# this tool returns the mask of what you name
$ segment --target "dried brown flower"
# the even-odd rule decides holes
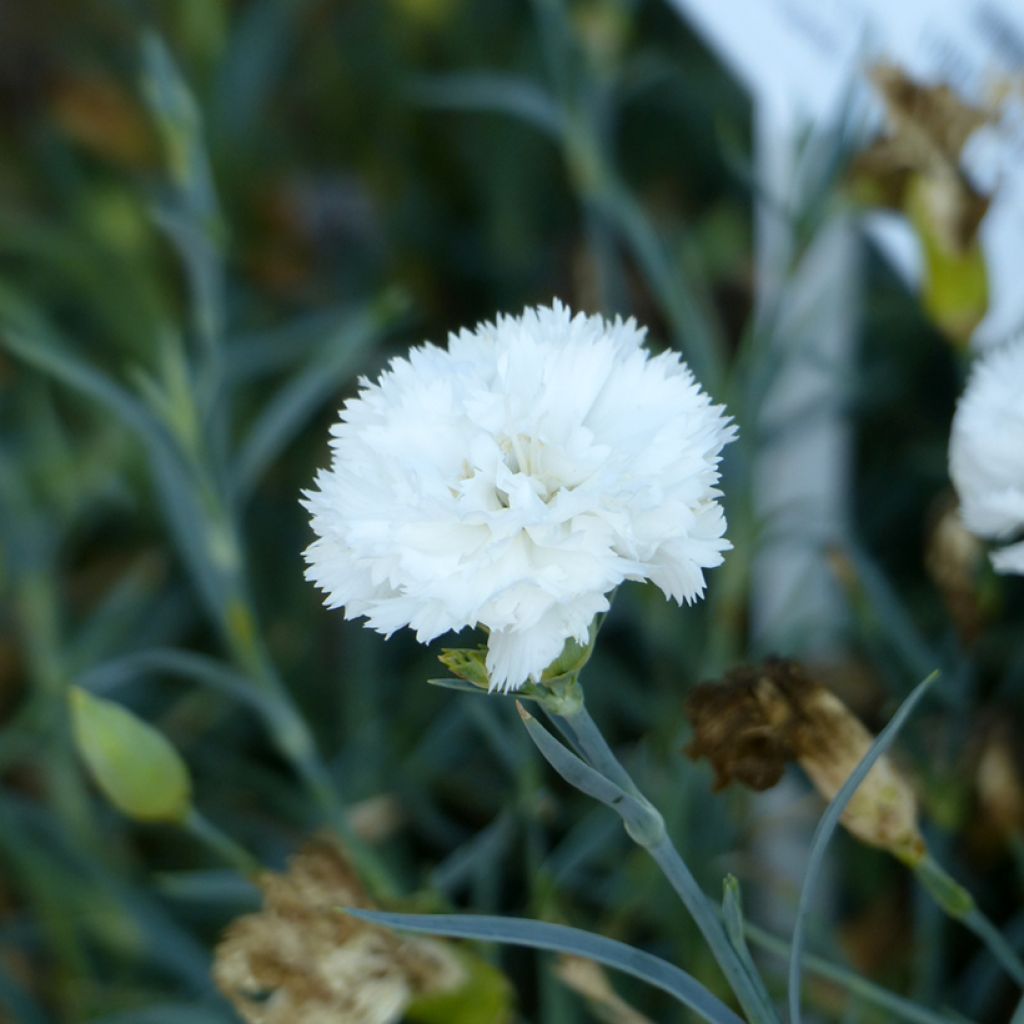
[[[968,104],[948,85],[925,85],[915,82],[896,66],[881,64],[872,68],[869,76],[885,102],[890,132],[858,157],[854,173],[873,180],[882,193],[883,201],[896,208],[905,207],[905,194],[913,178],[928,184],[923,194],[939,237],[946,251],[963,254],[975,240],[978,227],[989,205],[988,199],[977,192],[960,169],[961,152],[969,137],[994,118],[991,112]]]
[[[286,874],[266,873],[259,882],[264,896],[264,909],[234,921],[215,951],[214,976],[217,985],[248,1024],[391,1024],[399,1019],[412,999],[425,994],[457,988],[465,979],[465,969],[449,945],[435,940],[404,937],[343,914],[341,907],[372,907],[363,886],[338,845],[327,838],[313,840],[290,861]]]
[[[993,120],[995,112],[968,104],[953,88],[945,84],[925,85],[913,80],[899,67],[882,63],[874,66],[868,75],[885,102],[893,139],[897,140],[902,163],[920,169],[937,169],[943,165],[958,164],[963,147],[974,132]]]
[[[722,681],[695,687],[685,707],[694,729],[694,738],[686,752],[692,759],[706,757],[715,770],[717,790],[735,780],[761,792],[777,783],[788,761],[796,759],[824,799],[831,801],[872,745],[873,737],[855,715],[837,697],[810,676],[800,663],[772,658],[759,666],[743,666],[728,673]],[[917,826],[916,800],[912,790],[885,755],[876,762],[848,805],[841,821],[860,841],[884,848],[911,862],[923,855],[924,843]]]
[[[856,157],[850,170],[853,193],[870,206],[883,206],[905,213],[919,237],[924,265],[921,295],[925,309],[949,338],[962,344],[968,340],[987,309],[989,297],[988,268],[981,248],[979,228],[990,206],[990,195],[979,190],[960,166],[965,143],[978,128],[997,119],[996,106],[974,107],[948,86],[919,84],[896,66],[884,64],[870,69],[870,77],[886,106],[889,131]]]

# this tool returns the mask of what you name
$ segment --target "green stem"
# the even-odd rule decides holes
[[[763,981],[759,975],[751,973],[730,940],[714,907],[700,887],[666,832],[661,840],[647,849],[692,916],[744,1010],[752,1021],[770,1024],[778,1021],[778,1016]]]
[[[195,838],[219,857],[249,879],[256,880],[265,870],[264,866],[243,847],[206,818],[193,807],[183,823],[184,828]]]
[[[755,1024],[777,1024],[779,1018],[762,979],[755,973],[751,973],[736,948],[732,945],[714,906],[701,889],[665,830],[660,814],[648,802],[614,754],[586,709],[581,692],[571,701],[560,700],[559,713],[553,716],[592,767],[650,809],[652,827],[641,830],[626,828],[631,837],[651,855],[691,915],[746,1014]]]
[[[948,1024],[949,1019],[924,1008],[910,1000],[895,994],[840,966],[813,954],[805,954],[801,958],[807,970],[842,986],[857,998],[865,1002],[913,1024]],[[751,943],[788,961],[790,954],[790,943],[750,923],[744,923],[744,934]]]
[[[347,809],[319,752],[308,724],[296,707],[289,693],[279,680],[269,660],[264,659],[256,669],[254,677],[271,699],[274,710],[263,717],[276,747],[287,760],[310,794],[322,810],[328,823],[343,841],[361,879],[375,898],[386,900],[398,895],[398,886],[381,860],[353,830]]]
[[[965,889],[928,854],[919,861],[910,865],[920,881],[942,910],[951,917],[959,921],[979,938],[1018,985],[1024,987],[1024,963],[999,930],[979,909],[970,893]]]
[[[684,267],[674,260],[647,213],[629,191],[616,172],[606,133],[602,131],[600,104],[592,102],[604,84],[582,68],[574,74],[577,58],[563,0],[535,0],[538,28],[548,75],[565,114],[566,127],[562,137],[563,152],[573,185],[585,209],[592,209],[622,241],[648,281],[655,299],[663,308],[675,341],[699,380],[714,394],[724,382],[724,358],[721,338],[712,328],[708,309],[699,299]]]
[[[1008,944],[1000,931],[985,915],[976,908],[962,920],[964,925],[980,939],[1018,985],[1024,988],[1024,965],[1018,955]]]
[[[380,859],[353,831],[342,796],[319,752],[312,731],[280,677],[262,637],[258,616],[251,598],[241,560],[228,568],[221,602],[217,615],[226,646],[234,662],[269,699],[263,719],[274,746],[289,764],[331,827],[343,840],[361,878],[376,898],[387,899],[397,894],[397,886]],[[216,481],[209,452],[204,447],[192,454],[182,447],[182,456],[191,463],[205,495],[203,506],[208,519],[208,533],[224,537],[230,550],[240,552],[244,549],[238,521]]]

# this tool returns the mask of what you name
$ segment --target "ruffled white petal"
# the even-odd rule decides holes
[[[1000,573],[1024,575],[1024,541],[1015,544],[1006,546],[993,552],[991,556],[991,560],[994,567]]]
[[[304,497],[317,538],[306,551],[307,575],[326,595],[326,603],[386,634],[410,626],[421,641],[477,624],[488,628],[488,666],[493,686],[513,690],[541,674],[569,638],[584,639],[593,616],[607,608],[607,594],[625,580],[654,580],[673,600],[691,602],[704,592],[704,570],[719,564],[728,545],[717,489],[719,454],[736,433],[720,406],[714,406],[674,352],[652,357],[642,347],[644,332],[633,322],[574,315],[558,302],[450,336],[447,350],[426,344],[391,362],[376,383],[362,380],[359,395],[346,403],[331,434],[332,464]]]
[[[1024,338],[1016,342],[985,354],[976,362],[966,389],[958,404],[952,427],[949,457],[950,473],[960,498],[962,518],[968,530],[982,537],[996,540],[1009,539],[1024,532]],[[1006,573],[1024,573],[1020,543],[993,553],[992,561],[998,571]]]

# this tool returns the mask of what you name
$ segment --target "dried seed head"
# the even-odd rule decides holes
[[[850,175],[854,193],[870,206],[884,206],[906,215],[918,236],[924,263],[922,298],[926,310],[951,339],[962,344],[969,339],[988,306],[989,282],[980,242],[980,226],[990,206],[991,196],[979,189],[962,167],[962,152],[976,132],[1000,120],[998,105],[972,106],[948,86],[916,82],[897,66],[883,64],[870,68],[869,75],[886,108],[888,127],[884,134],[854,159]]]
[[[961,153],[971,135],[994,120],[995,112],[971,106],[947,85],[929,86],[914,81],[898,68],[890,65],[876,65],[869,73],[886,106],[890,132],[859,157],[860,171],[885,181],[889,192],[904,193],[914,180],[927,186],[923,197],[930,220],[945,250],[962,254],[975,239],[980,222],[988,208],[989,200],[975,189],[960,168]],[[894,205],[904,206],[905,195],[899,195]]]
[[[869,71],[869,77],[880,93],[886,106],[890,129],[900,140],[906,161],[923,168],[938,164],[957,164],[969,137],[996,118],[996,111],[973,106],[948,85],[926,85],[915,81],[898,67],[890,64],[877,64]]]
[[[697,686],[688,699],[686,710],[694,729],[694,738],[686,753],[694,760],[705,756],[715,769],[717,790],[735,780],[761,792],[777,783],[789,760],[797,760],[821,795],[831,801],[870,748],[873,738],[856,716],[838,699],[795,662],[772,659],[759,666],[744,666],[729,672],[721,682]],[[885,755],[877,761],[849,803],[842,820],[847,829],[863,842],[884,848],[905,860],[915,861],[924,853],[924,843],[917,826],[916,800],[912,790]]]
[[[340,848],[330,839],[316,839],[292,858],[286,874],[267,873],[259,882],[264,895],[264,909],[234,921],[215,951],[214,979],[247,1024],[390,1024],[399,1020],[410,1002],[420,995],[453,989],[465,981],[465,969],[449,945],[435,940],[403,937],[343,914],[342,907],[372,907],[372,903]]]

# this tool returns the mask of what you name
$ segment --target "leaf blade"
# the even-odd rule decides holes
[[[491,941],[581,956],[637,978],[671,995],[712,1024],[742,1024],[742,1019],[681,968],[619,941],[568,926],[519,918],[460,915],[420,915],[347,909],[346,913],[369,922],[411,932],[482,941]]]
[[[826,848],[848,804],[872,767],[893,743],[900,729],[939,674],[936,670],[929,675],[911,692],[876,738],[871,747],[826,809],[815,830],[798,904],[797,916],[792,937],[788,975],[788,993],[791,1024],[801,1024],[800,1000],[805,926],[810,904],[821,869]]]

